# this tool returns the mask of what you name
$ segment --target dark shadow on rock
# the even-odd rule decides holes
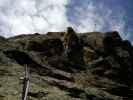
[[[0,76],[8,75],[7,76],[9,75],[12,76],[11,72],[7,71],[9,70],[0,69]]]
[[[52,85],[58,87],[58,88],[67,92],[68,92],[68,95],[72,97],[79,98],[80,98],[80,94],[83,93],[85,93],[85,91],[81,89],[75,88],[77,87],[71,88],[64,85],[62,85],[58,83],[54,82],[55,83],[49,83]]]
[[[114,31],[115,32],[107,32],[104,37],[103,41],[104,47],[105,55],[110,55],[114,54],[114,49],[116,46],[120,46],[121,44],[122,39],[121,38],[118,32]]]
[[[121,81],[128,85],[131,85],[133,81],[132,76],[133,70],[133,66],[132,68],[133,64],[132,62],[133,56],[132,58],[133,53],[131,44],[127,41],[123,41],[120,36],[118,32],[110,32],[106,33],[103,41],[105,54],[106,58],[107,56],[111,56],[114,60],[116,62],[120,65],[119,69],[117,65],[115,66],[114,67],[115,63],[112,63],[111,65],[113,70],[114,69],[118,69],[116,70],[117,76],[117,78]]]
[[[130,87],[124,86],[119,86],[109,89],[106,90],[106,91],[114,95],[125,97],[133,97],[133,91]]]
[[[30,72],[38,72],[40,74],[45,74],[49,69],[44,66],[42,66],[33,60],[29,55],[24,52],[16,50],[9,50],[7,51],[3,51],[4,54],[11,59],[13,59],[19,64],[23,66],[28,65],[26,66],[30,67]]]
[[[12,59],[13,59],[19,64],[23,66],[26,65],[30,68],[30,72],[36,72],[40,75],[44,75],[47,76],[45,75],[52,77],[62,80],[72,81],[72,79],[62,74],[58,74],[55,70],[49,68],[52,68],[49,66],[44,66],[43,64],[43,66],[34,61],[31,57],[24,52],[23,52],[16,50],[11,50],[9,51],[4,51],[4,54],[6,54],[6,56]]]
[[[97,95],[93,94],[89,93],[91,94],[86,93],[86,91],[84,91],[84,90],[77,87],[69,87],[65,85],[61,84],[57,82],[52,82],[50,83],[48,82],[50,85],[55,86],[64,91],[68,92],[67,95],[68,95],[75,98],[79,98],[85,100],[113,100],[106,97],[102,96],[104,97],[100,97]]]
[[[28,96],[40,99],[43,97],[47,96],[49,94],[46,92],[47,93],[43,92],[35,92],[37,93],[33,92],[28,92]]]
[[[45,39],[47,40],[43,40],[42,42],[33,41],[29,41],[29,43],[27,45],[27,50],[31,51],[42,52],[44,53],[42,54],[48,57],[55,55],[61,55],[64,49],[62,41],[59,39]]]
[[[56,73],[53,71],[48,71],[50,72],[46,73],[46,75],[54,78],[60,80],[64,80],[72,82],[75,80],[73,78],[66,75],[61,74],[57,73]]]

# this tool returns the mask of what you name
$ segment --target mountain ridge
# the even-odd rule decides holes
[[[132,63],[133,55],[133,47],[130,42],[121,38],[118,32],[114,31],[115,32],[104,32],[106,33],[99,32],[77,33],[70,27],[69,27],[66,32],[49,32],[45,34],[34,33],[36,34],[21,35],[7,38],[0,37],[0,83],[0,100],[20,100],[22,95],[22,91],[24,72],[24,66],[28,65],[30,72],[30,84],[28,96],[28,100],[133,100],[133,81],[132,77],[133,69],[133,61]]]

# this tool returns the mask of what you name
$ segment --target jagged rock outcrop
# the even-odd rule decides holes
[[[132,63],[133,55],[133,47],[130,42],[121,38],[118,32],[108,32],[104,33],[96,32],[80,33],[76,33],[70,26],[66,32],[49,32],[44,35],[38,33],[26,35],[15,36],[10,38],[6,38],[0,37],[0,83],[0,100],[19,100],[22,95],[22,91],[24,72],[24,66],[27,65],[30,71],[30,83],[28,95],[28,100],[133,100],[133,81],[132,77],[133,73],[133,61]]]
[[[129,84],[131,85],[132,83],[129,83],[129,79],[130,81],[131,82],[132,80],[131,75],[133,71],[133,67],[131,66],[133,66],[132,59],[132,53],[131,49],[128,49],[132,47],[130,44],[126,45],[125,43],[126,42],[122,40],[118,32],[114,32],[110,33],[106,33],[103,41],[104,45],[105,54],[105,58],[107,58],[109,56],[113,57],[109,60],[107,61],[110,62],[112,61],[112,64],[110,64],[116,71],[111,71],[117,73],[118,75],[119,76],[115,76],[113,77],[118,77],[118,79],[120,79],[122,81],[127,82],[128,86]],[[125,47],[127,46],[130,45],[127,50]],[[116,72],[117,71],[119,72]]]
[[[80,42],[80,40],[76,34],[76,32],[70,27],[68,27],[67,32],[64,37],[64,42],[65,50],[67,57],[69,61],[75,63],[73,64],[78,64],[83,65],[84,64],[83,55],[83,47]]]

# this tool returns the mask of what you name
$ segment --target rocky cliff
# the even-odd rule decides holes
[[[67,32],[49,32],[46,34],[38,34],[38,33],[26,35],[21,35],[8,38],[0,37],[0,100],[21,100],[22,96],[23,89],[24,69],[27,65],[29,69],[29,80],[30,82],[28,96],[27,100],[133,100],[133,77],[132,79],[133,71],[133,47],[130,42],[121,38],[118,32],[108,32],[104,33],[96,32],[80,33],[76,33],[73,29],[69,27]]]

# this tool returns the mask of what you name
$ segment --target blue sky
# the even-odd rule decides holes
[[[0,0],[0,35],[2,35],[7,37],[20,34],[26,34],[38,32],[44,34],[49,31],[65,31],[66,27],[70,26],[74,27],[75,30],[79,32],[84,32],[99,31],[103,32],[116,30],[120,32],[120,35],[124,38],[122,39],[127,39],[131,41],[133,45],[133,12],[132,14],[133,6],[133,0]]]
[[[131,42],[133,39],[133,12],[132,14],[133,6],[133,0],[84,0],[84,3],[83,0],[70,0],[73,2],[69,5],[67,14],[69,19],[69,20],[76,24],[80,24],[79,21],[79,17],[77,16],[82,16],[86,14],[79,15],[81,14],[76,15],[77,13],[76,8],[81,8],[85,9],[81,12],[85,13],[91,13],[92,10],[89,12],[89,10],[87,10],[88,5],[92,4],[92,7],[94,7],[93,15],[98,16],[98,15],[101,16],[96,18],[96,19],[98,18],[102,20],[103,17],[103,19],[104,25],[99,29],[94,29],[95,32],[95,30],[102,31],[107,31],[116,30],[120,32],[121,36],[125,39],[129,39]],[[117,28],[113,28],[110,26],[113,25],[116,24],[121,29]],[[110,25],[111,20],[112,22],[113,21],[115,23]],[[97,22],[96,20],[96,22],[92,24],[95,24]],[[106,19],[105,16],[108,16]],[[92,20],[94,20],[93,17]],[[110,15],[109,13],[110,11]],[[78,18],[75,18],[76,17]]]

